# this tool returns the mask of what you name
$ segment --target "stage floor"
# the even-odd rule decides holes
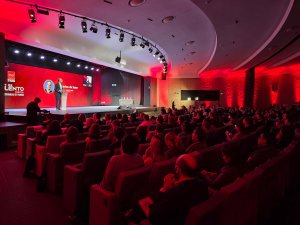
[[[119,112],[123,114],[126,113],[131,113],[136,111],[139,112],[151,112],[156,110],[157,108],[153,107],[135,106],[133,106],[129,108],[125,107],[121,107],[119,110],[119,106],[87,106],[85,107],[68,107],[67,110],[57,110],[54,108],[41,108],[44,109],[49,110],[51,114],[56,115],[63,115],[67,113],[72,114],[78,114],[83,113],[87,114],[99,112],[104,113],[119,113]],[[16,109],[5,109],[5,113],[11,116],[26,116],[26,108],[20,108]]]

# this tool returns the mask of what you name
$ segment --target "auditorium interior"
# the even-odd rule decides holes
[[[16,0],[1,0],[0,5],[0,86],[0,150],[0,224],[7,225],[176,225],[300,225],[300,0],[90,0],[86,1]]]

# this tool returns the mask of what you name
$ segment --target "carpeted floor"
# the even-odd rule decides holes
[[[37,178],[22,178],[23,168],[24,170],[25,161],[16,158],[16,155],[14,151],[0,152],[0,224],[3,225],[70,225],[67,213],[64,211],[62,201],[62,196],[57,196],[46,192],[44,193],[39,193],[35,192]]]

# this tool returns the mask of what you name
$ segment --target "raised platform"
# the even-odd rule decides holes
[[[116,113],[129,114],[135,112],[152,112],[157,110],[158,109],[154,107],[136,106],[129,107],[121,106],[123,107],[117,106],[88,106],[84,107],[68,107],[67,110],[57,110],[54,108],[41,108],[44,109],[49,110],[55,119],[61,120],[62,119],[64,114],[68,113],[72,115],[75,119],[78,115],[82,113],[86,114],[87,117],[91,117],[93,113],[99,112],[104,114],[107,113]],[[15,121],[22,122],[26,121],[26,108],[21,108],[17,109],[5,109],[6,117],[9,121]]]

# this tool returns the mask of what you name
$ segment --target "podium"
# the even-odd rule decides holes
[[[67,104],[67,93],[63,92],[61,95],[61,110],[66,110]]]

